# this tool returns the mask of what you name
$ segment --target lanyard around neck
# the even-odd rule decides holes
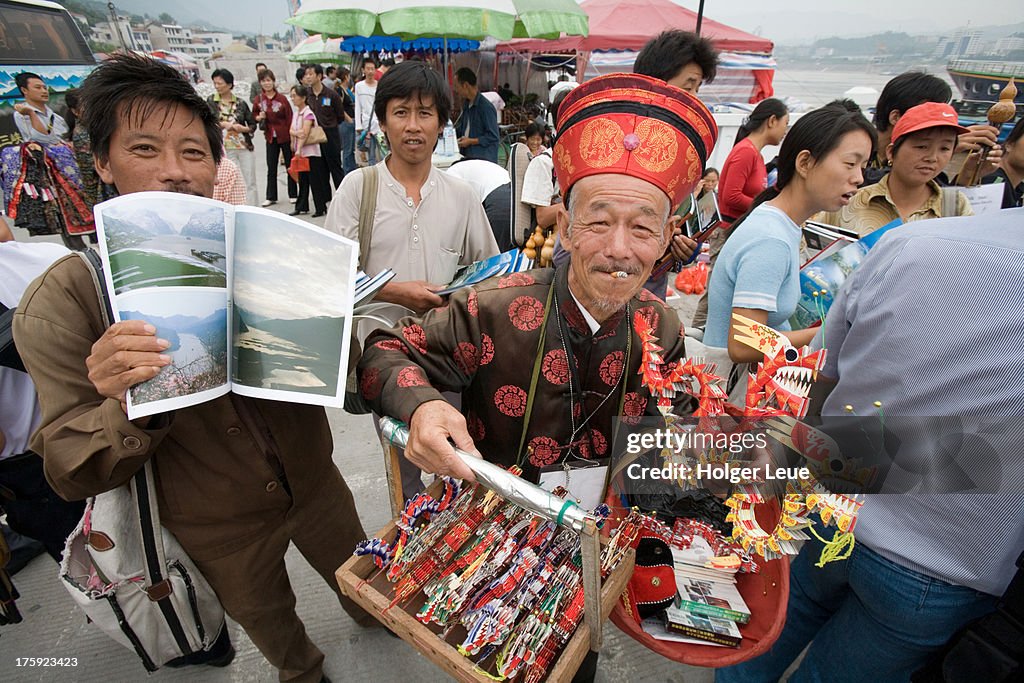
[[[551,312],[555,286],[554,279],[549,288],[544,310],[544,315],[533,366],[523,421],[523,426],[516,459],[517,466],[521,467],[524,456],[524,447],[526,443],[538,381],[544,354],[547,322]],[[620,380],[622,384],[622,389],[616,415],[622,415],[628,383],[626,377],[629,367],[632,342],[632,328],[629,318],[629,308],[627,303],[627,342],[625,358]],[[566,357],[567,369],[571,373],[570,359]]]

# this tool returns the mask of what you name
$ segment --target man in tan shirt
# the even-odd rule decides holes
[[[376,88],[375,114],[392,152],[380,163],[346,176],[331,203],[324,227],[358,242],[362,190],[368,174],[376,174],[377,185],[371,240],[365,261],[359,267],[371,275],[390,267],[397,275],[376,295],[376,300],[394,305],[375,313],[395,322],[409,314],[422,314],[445,303],[435,292],[451,281],[458,267],[498,254],[498,247],[483,207],[470,184],[432,167],[432,153],[451,108],[448,90],[441,77],[424,63],[411,61],[394,66]],[[418,469],[403,458],[401,462],[403,491],[407,498],[423,489]],[[360,341],[381,325],[364,320],[359,329]]]
[[[127,321],[105,328],[90,269],[78,255],[62,258],[28,288],[15,316],[14,331],[20,353],[37,387],[43,417],[31,448],[43,456],[46,476],[56,491],[69,501],[90,496],[124,485],[147,460],[154,464],[162,524],[174,534],[213,587],[228,614],[239,623],[284,680],[312,683],[323,680],[323,654],[310,640],[298,615],[283,556],[291,542],[337,593],[334,572],[365,536],[349,489],[332,461],[332,439],[324,408],[226,395],[203,404],[133,421],[127,419],[124,394],[130,386],[155,377],[170,360],[161,352],[169,346],[145,321]],[[217,117],[174,70],[147,58],[126,54],[114,56],[95,70],[81,87],[99,176],[123,194],[153,189],[211,197],[221,148]],[[339,593],[342,606],[360,625],[377,625],[371,616]]]

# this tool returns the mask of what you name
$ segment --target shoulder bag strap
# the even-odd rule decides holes
[[[145,591],[153,601],[157,601],[181,651],[186,654],[192,649],[172,605],[165,599],[171,595],[171,586],[165,575],[165,554],[158,508],[156,503],[154,474],[151,462],[147,461],[130,481],[132,497],[137,505],[140,538],[144,552],[146,581]],[[95,251],[89,249],[76,253],[88,264],[99,301],[104,324],[109,327],[114,319],[112,305],[104,279],[102,261]]]
[[[367,264],[375,217],[378,183],[378,173],[375,166],[368,166],[361,171],[363,183],[359,214],[358,237],[360,253],[359,258],[359,267],[365,271]]]

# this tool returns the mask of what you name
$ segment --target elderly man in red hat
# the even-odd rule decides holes
[[[410,423],[410,439],[404,456],[426,472],[472,478],[450,444],[505,466],[519,464],[526,478],[537,482],[542,468],[608,456],[616,419],[636,423],[645,415],[658,416],[656,405],[640,382],[641,346],[633,322],[642,315],[653,327],[669,363],[685,356],[681,325],[674,311],[641,288],[667,244],[679,219],[672,212],[699,181],[718,134],[710,112],[695,97],[660,80],[633,74],[615,74],[591,80],[571,92],[562,104],[553,158],[566,209],[557,217],[560,238],[574,256],[566,266],[514,274],[454,293],[447,305],[418,318],[403,318],[394,329],[377,331],[367,339],[359,368],[359,390],[375,411]],[[464,415],[442,399],[441,391],[461,391]]]

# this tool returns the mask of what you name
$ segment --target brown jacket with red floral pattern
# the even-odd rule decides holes
[[[442,398],[440,391],[460,391],[470,434],[485,459],[506,466],[519,463],[528,479],[536,481],[539,468],[561,461],[570,451],[585,458],[608,457],[620,403],[624,423],[637,424],[642,416],[660,416],[640,377],[641,347],[630,320],[637,313],[649,317],[668,363],[685,357],[681,325],[675,311],[644,290],[593,334],[567,287],[567,266],[556,270],[542,269],[497,278],[452,294],[448,305],[431,311],[422,318],[404,318],[393,329],[375,331],[367,340],[359,368],[360,391],[377,414],[389,415],[407,422],[420,403]],[[517,452],[522,437],[529,390],[550,287],[555,287],[545,332],[540,370],[522,457]],[[689,397],[680,396],[676,407],[682,412]],[[573,358],[576,372],[571,374],[566,352]],[[621,379],[628,353],[624,392]],[[574,421],[578,432],[572,436]]]

